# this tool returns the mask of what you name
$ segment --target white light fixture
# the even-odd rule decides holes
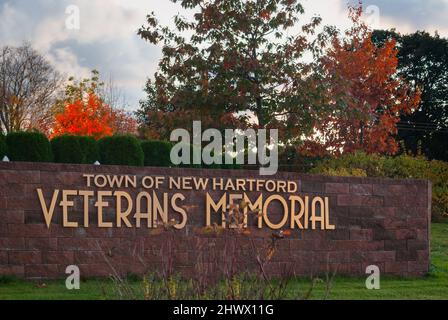
[[[2,160],[4,162],[10,162],[9,158],[6,156],[4,156]]]

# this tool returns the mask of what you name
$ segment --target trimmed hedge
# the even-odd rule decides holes
[[[6,154],[7,156],[7,146],[5,137],[0,132],[0,161]]]
[[[44,134],[36,132],[15,132],[7,134],[6,140],[8,151],[8,156],[11,161],[38,162],[49,162],[53,161],[53,157],[50,142]]]
[[[124,136],[116,135],[118,136],[106,137],[100,140],[99,139],[100,162],[105,165],[116,165],[139,166],[144,166],[144,156],[142,148],[139,142],[136,137],[130,136]]]
[[[172,146],[171,142],[161,141],[148,140],[141,142],[141,146],[144,154],[144,166],[161,167],[168,167],[173,166],[170,157]]]
[[[63,136],[55,137],[51,142],[52,149],[54,156],[54,161],[57,163],[68,163],[79,164],[84,163],[84,156],[82,152],[79,140],[76,136],[71,136],[65,135]]]
[[[81,149],[84,156],[84,163],[87,164],[92,164],[99,160],[100,159],[99,148],[98,142],[92,137],[85,136],[81,136],[79,137],[78,137]]]
[[[99,155],[97,142],[91,137],[77,136],[64,135],[59,137],[54,138],[51,142],[51,144],[54,156],[54,161],[58,163],[89,164],[93,164],[95,161],[99,160]]]

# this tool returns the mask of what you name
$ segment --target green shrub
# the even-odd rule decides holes
[[[374,176],[379,177],[384,176],[384,158],[378,155],[368,155],[362,152],[357,152],[359,153],[347,154],[338,158],[322,159],[324,160],[317,161],[315,167],[311,169],[311,173],[317,173],[329,175],[333,172],[337,174],[338,171],[346,173],[344,176],[349,176],[353,175],[357,176],[361,174],[361,176],[365,175],[370,177]]]
[[[54,156],[54,162],[59,163],[92,164],[99,159],[99,156],[97,143],[92,137],[77,136],[63,135],[55,138],[51,141],[52,149]]]
[[[98,143],[97,142],[93,137],[81,136],[79,137],[78,137],[81,149],[84,156],[84,163],[87,164],[92,164],[100,160],[99,149]]]
[[[141,146],[144,154],[144,166],[161,167],[169,167],[173,166],[170,158],[170,154],[172,146],[171,142],[162,141],[158,141],[149,140],[141,142]]]
[[[427,159],[421,156],[416,157],[408,155],[402,155],[395,157],[384,157],[384,163],[382,176],[393,178],[416,179],[429,179],[429,175],[431,170],[430,163]]]
[[[8,151],[8,155],[11,161],[18,161],[41,162],[51,162],[53,159],[51,147],[50,143],[45,135],[41,133],[35,132],[15,132],[7,135],[6,139]]]
[[[364,169],[354,168],[349,168],[342,167],[338,168],[323,168],[321,172],[315,172],[318,173],[329,176],[344,177],[367,177],[367,173]]]
[[[5,140],[6,140],[4,136],[0,132],[0,161],[6,154],[7,156],[7,145]]]
[[[101,164],[110,165],[117,165],[140,166],[144,166],[144,156],[142,148],[139,142],[136,137],[130,136],[118,136],[107,137],[100,140],[99,143],[100,160]]]
[[[57,163],[69,163],[80,164],[85,162],[85,158],[81,148],[80,142],[78,136],[73,136],[65,135],[63,136],[55,137],[51,142],[52,149],[54,157],[54,161]]]
[[[228,164],[230,165],[224,163],[224,164],[221,165],[220,168],[226,170],[241,170],[243,168],[242,165],[236,164],[237,163],[232,164]]]

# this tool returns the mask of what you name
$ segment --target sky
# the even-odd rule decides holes
[[[138,101],[145,96],[143,90],[146,80],[156,72],[161,48],[148,43],[137,36],[137,29],[144,24],[146,15],[154,11],[162,25],[173,25],[173,16],[180,12],[188,16],[188,12],[184,12],[179,4],[174,4],[169,0],[0,0],[0,47],[5,45],[16,46],[28,41],[37,50],[46,56],[56,69],[68,77],[73,76],[79,78],[88,77],[91,69],[98,69],[105,79],[111,79],[123,94],[128,104],[126,109],[135,111],[138,107]],[[403,33],[409,33],[419,30],[426,30],[432,33],[436,31],[448,38],[448,0],[364,0],[367,21],[372,27],[385,29],[394,28]],[[347,17],[347,0],[303,0],[305,12],[304,21],[317,14],[322,17],[324,25],[334,25],[341,29],[346,29],[349,25]],[[79,12],[79,29],[76,24],[76,17]]]

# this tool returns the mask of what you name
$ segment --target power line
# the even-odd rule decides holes
[[[407,131],[424,132],[432,132],[447,133],[448,135],[448,129],[432,129],[426,128],[428,129],[422,128],[416,128],[401,126],[397,125],[397,128],[400,130]]]

